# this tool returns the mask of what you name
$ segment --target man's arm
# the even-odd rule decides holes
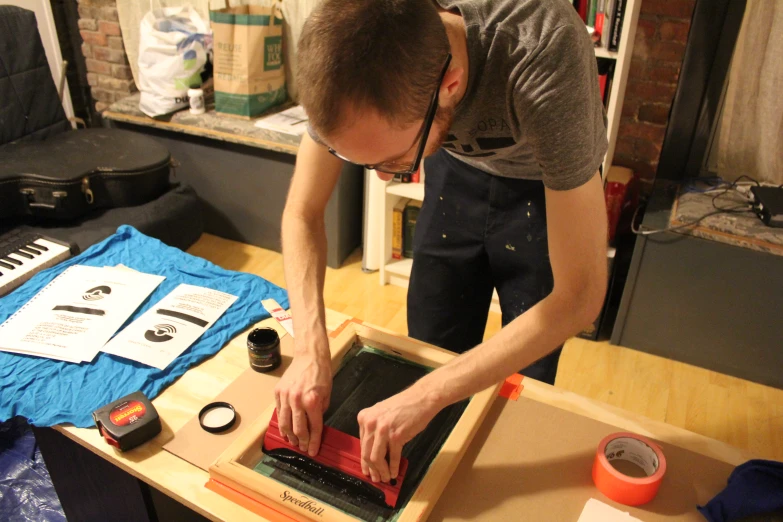
[[[342,162],[305,134],[298,151],[296,165],[282,220],[282,242],[286,284],[290,301],[295,333],[294,360],[275,389],[275,393],[281,432],[294,444],[313,455],[318,451],[322,429],[322,415],[329,403],[332,376],[328,341],[326,333],[323,294],[326,260],[326,239],[324,219],[325,208],[341,172]]]
[[[592,179],[578,188],[566,191],[546,190],[547,225],[550,260],[554,277],[554,288],[551,294],[514,320],[489,340],[421,379],[409,389],[360,413],[359,420],[362,437],[362,463],[365,473],[369,473],[373,479],[386,481],[397,476],[401,446],[422,430],[441,408],[473,395],[548,354],[595,319],[599,313],[604,299],[607,280],[606,246],[607,242],[607,220],[601,178],[597,172]],[[390,468],[386,463],[387,450],[390,457]]]

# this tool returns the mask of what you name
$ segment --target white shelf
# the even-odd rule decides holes
[[[596,57],[601,58],[614,59],[618,59],[619,53],[617,52],[610,51],[605,48],[601,47],[595,47],[595,53]]]
[[[390,284],[395,286],[399,286],[404,288],[408,288],[412,267],[413,259],[404,258],[400,260],[392,259],[381,268],[381,272],[383,281],[382,284]]]
[[[413,260],[408,258],[404,258],[399,260],[394,260],[387,264],[385,268],[387,272],[397,275],[403,276],[409,278],[411,273]]]
[[[424,197],[424,183],[403,183],[393,182],[387,185],[386,190],[387,194],[390,194],[408,198],[419,201],[423,201]]]

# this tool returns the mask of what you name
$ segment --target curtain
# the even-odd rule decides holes
[[[775,0],[749,0],[732,60],[719,136],[718,159],[718,174],[725,179],[733,180],[744,174],[762,181],[783,184],[783,83],[783,2]]]

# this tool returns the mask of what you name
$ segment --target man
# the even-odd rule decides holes
[[[425,428],[439,410],[500,381],[517,371],[553,384],[561,344],[595,319],[602,305],[606,283],[606,216],[599,168],[608,145],[593,48],[584,25],[567,0],[432,0],[324,0],[306,21],[299,46],[298,73],[300,100],[310,116],[310,133],[301,142],[282,226],[286,278],[296,331],[294,360],[275,390],[281,430],[292,443],[315,456],[320,446],[323,413],[328,406],[332,383],[322,295],[325,269],[324,209],[345,160],[376,170],[384,180],[396,173],[415,171],[425,156],[426,198],[417,222],[408,304],[409,335],[462,354],[453,362],[427,375],[407,390],[359,413],[363,471],[375,482],[397,477],[402,446]],[[504,328],[486,343],[482,340],[493,288],[498,289]]]

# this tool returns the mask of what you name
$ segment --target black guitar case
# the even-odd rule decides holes
[[[158,198],[170,188],[169,178],[172,162],[168,150],[153,139],[137,133],[116,129],[95,128],[61,133],[42,141],[31,141],[8,144],[0,147],[0,219],[29,216],[61,220],[74,219],[94,209],[136,206]]]

